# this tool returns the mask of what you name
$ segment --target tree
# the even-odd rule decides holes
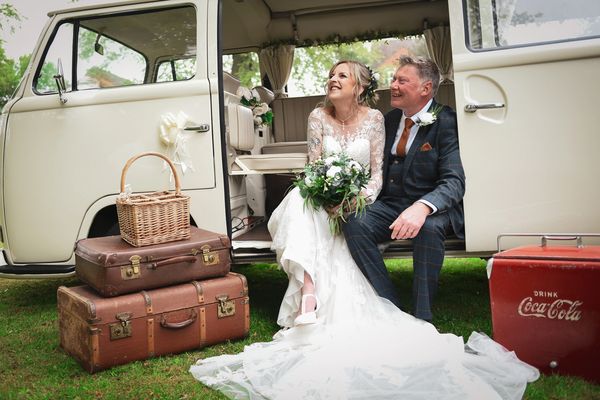
[[[11,98],[24,72],[27,65],[28,59],[20,58],[18,63],[7,57],[3,46],[3,40],[0,38],[0,109]],[[8,28],[9,32],[14,32],[15,28],[14,22],[21,22],[21,16],[12,5],[5,3],[0,3],[0,31],[4,31]]]
[[[0,31],[4,31],[8,25],[11,34],[15,29],[14,23],[17,22],[17,23],[21,21],[21,16],[18,12],[15,7],[10,4],[6,3],[0,3]],[[0,42],[2,41],[0,38]]]

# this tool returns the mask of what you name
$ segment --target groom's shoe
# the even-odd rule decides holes
[[[300,309],[301,313],[295,318],[294,323],[295,326],[301,325],[312,324],[316,323],[317,319],[316,313],[320,307],[320,303],[316,295],[312,294],[302,295],[301,301],[301,305]],[[305,312],[305,307],[306,299],[309,297],[314,297],[316,304],[314,311]]]

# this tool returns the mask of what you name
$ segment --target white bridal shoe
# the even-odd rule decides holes
[[[300,309],[301,313],[295,318],[294,323],[295,326],[300,325],[312,324],[316,323],[317,319],[316,313],[319,309],[320,303],[316,295],[312,294],[302,295],[301,301],[301,305]],[[305,309],[306,298],[311,297],[315,298],[316,305],[315,310],[308,312],[303,312]]]

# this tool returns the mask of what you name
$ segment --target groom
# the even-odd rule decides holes
[[[433,99],[439,86],[440,76],[437,66],[431,61],[421,58],[401,57],[390,87],[392,110],[385,117],[386,138],[384,151],[383,188],[377,200],[367,208],[366,213],[356,218],[353,213],[343,228],[345,237],[354,259],[379,295],[400,306],[396,289],[390,278],[377,245],[394,239],[412,239],[414,276],[413,283],[414,316],[427,321],[432,320],[431,305],[438,283],[438,279],[445,253],[444,242],[446,235],[453,232],[459,237],[463,237],[463,226],[462,199],[465,189],[465,178],[459,153],[456,118],[454,111],[448,107],[437,104]]]

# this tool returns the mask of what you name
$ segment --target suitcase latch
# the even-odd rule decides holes
[[[219,254],[216,252],[211,252],[211,248],[209,245],[205,245],[201,247],[201,248],[203,255],[203,261],[205,265],[214,265],[219,264],[220,260],[219,259]]]
[[[125,265],[121,267],[121,275],[123,280],[127,280],[140,278],[141,275],[140,270],[140,266],[141,256],[135,255],[130,257],[129,262],[130,260],[130,265]]]
[[[218,310],[218,318],[223,318],[235,315],[235,304],[234,300],[229,300],[229,295],[223,295],[221,296],[216,296],[216,300],[218,301],[217,312]]]
[[[120,322],[109,325],[110,329],[110,339],[113,340],[121,339],[132,336],[132,332],[130,320],[133,314],[125,311],[124,313],[120,313],[116,315],[116,319]]]

